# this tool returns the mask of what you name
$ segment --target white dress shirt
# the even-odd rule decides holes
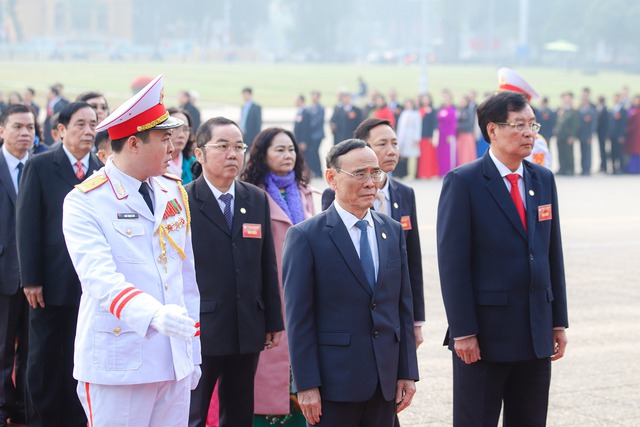
[[[18,164],[20,163],[24,164],[27,160],[29,156],[28,150],[25,155],[22,159],[18,159],[10,153],[3,144],[2,149],[7,165],[10,174],[12,179],[16,193],[18,195],[18,171],[19,173]]]
[[[337,199],[333,202],[337,212],[348,231],[350,237],[358,255],[360,258],[360,241],[361,231],[355,224],[362,218],[358,218],[341,207]],[[371,248],[376,280],[378,276],[379,264],[379,258],[377,242],[375,234],[375,228],[370,210],[367,210],[367,214],[362,219],[368,222],[367,233],[369,244]]]

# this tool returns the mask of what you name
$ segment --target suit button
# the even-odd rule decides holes
[[[377,339],[379,337],[379,333],[378,331],[374,331],[373,334],[373,338]]]
[[[374,312],[377,308],[377,304],[375,303],[373,303],[371,307],[371,308]]]
[[[166,282],[164,285],[164,289],[167,290],[169,289],[169,286]]]
[[[530,261],[533,261],[534,259],[534,257],[531,253],[529,257]]]
[[[236,244],[234,241],[232,244],[232,248],[235,249],[236,248]]]
[[[113,332],[115,335],[119,335],[121,332],[121,328],[119,327],[115,327],[113,331]]]
[[[241,295],[239,294],[237,294],[237,300],[240,301],[241,297]]]
[[[129,228],[128,230],[127,228],[126,233],[129,237],[130,236],[132,232]]]

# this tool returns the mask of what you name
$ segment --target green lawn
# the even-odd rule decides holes
[[[224,104],[239,105],[241,101],[240,92],[245,85],[253,87],[256,101],[267,107],[291,107],[296,94],[318,89],[323,93],[323,102],[327,105],[334,105],[336,88],[346,87],[354,93],[357,89],[357,76],[362,75],[371,88],[387,92],[394,87],[402,99],[416,95],[419,85],[420,67],[416,65],[286,64],[237,64],[165,63],[155,62],[133,63],[41,62],[0,62],[0,88],[6,97],[9,91],[17,90],[21,93],[28,84],[36,89],[38,102],[42,105],[47,87],[54,82],[62,82],[65,86],[65,95],[71,99],[84,90],[98,90],[105,93],[112,107],[118,105],[130,95],[129,86],[136,77],[143,75],[154,76],[162,72],[165,76],[165,105],[175,105],[177,92],[182,89],[195,90],[199,93],[199,106],[214,107]],[[628,85],[633,93],[640,92],[640,75],[609,71],[589,76],[578,70],[539,68],[517,68],[541,93],[549,96],[555,106],[561,92],[567,89],[579,93],[584,86],[590,86],[594,95],[604,94],[610,102],[610,96],[624,84]],[[431,65],[428,72],[429,90],[436,95],[436,104],[439,104],[439,91],[445,87],[451,89],[456,97],[473,88],[481,94],[497,87],[496,67]]]

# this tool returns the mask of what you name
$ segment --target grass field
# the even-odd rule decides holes
[[[165,74],[165,105],[176,105],[176,93],[180,90],[196,90],[199,95],[198,104],[202,107],[215,107],[223,105],[239,105],[241,101],[240,92],[245,85],[253,87],[256,101],[266,107],[292,107],[294,96],[299,93],[308,94],[311,89],[319,89],[323,94],[323,102],[327,105],[334,105],[336,88],[345,87],[354,93],[357,89],[357,77],[362,75],[371,90],[376,89],[386,93],[393,87],[397,90],[400,100],[416,95],[419,87],[420,67],[416,65],[328,64],[287,64],[221,63],[217,64],[153,62],[138,63],[40,62],[0,62],[0,89],[6,97],[10,91],[22,92],[27,85],[36,88],[38,104],[44,105],[44,94],[53,82],[62,82],[65,87],[65,96],[71,100],[81,91],[96,90],[104,92],[113,108],[130,96],[130,84],[137,76]],[[595,96],[602,94],[608,98],[624,84],[628,85],[633,93],[640,93],[640,75],[609,71],[588,75],[579,70],[516,67],[539,92],[550,97],[552,105],[557,105],[559,94],[566,89],[579,93],[584,86],[589,86]],[[428,71],[428,87],[439,105],[439,93],[444,88],[452,89],[455,98],[472,88],[481,94],[497,87],[497,67],[483,66],[466,66],[430,65]]]

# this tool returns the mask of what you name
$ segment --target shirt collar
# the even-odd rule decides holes
[[[391,177],[388,175],[386,175],[386,179],[387,177],[385,184],[382,188],[378,190],[379,192],[381,191],[385,194],[386,200],[390,200],[390,191],[389,193],[390,183]]]
[[[25,155],[22,159],[19,159],[14,156],[10,153],[9,152],[3,144],[2,148],[2,151],[4,155],[9,171],[11,171],[17,167],[19,163],[25,163],[28,158],[29,154],[28,150]]]
[[[89,162],[90,152],[89,152],[81,159],[76,159],[76,157],[62,144],[63,149],[69,160],[72,165],[75,165],[77,161],[81,161],[83,165],[87,170],[88,172],[89,166]]]
[[[513,172],[498,159],[494,154],[490,147],[489,154],[498,171],[503,178],[513,173],[517,174],[524,179],[523,170],[523,164],[521,161],[517,170]]]
[[[113,162],[113,158],[111,155],[107,160],[105,168],[107,175],[112,182],[119,182],[127,189],[131,192],[135,192],[139,191],[142,182],[135,178],[125,173],[118,168]],[[144,181],[147,182],[153,191],[153,180],[148,179]]]
[[[209,182],[206,177],[203,176],[205,180],[205,181],[212,192],[216,200],[218,200],[221,195],[224,194],[230,194],[235,200],[235,179],[232,183],[228,190],[224,193],[222,192]]]
[[[347,229],[348,230],[354,227],[356,223],[361,220],[352,214],[341,207],[337,199],[334,200],[334,205],[339,216]],[[368,208],[366,215],[362,219],[368,222],[368,226],[373,226],[373,222],[371,212]]]

